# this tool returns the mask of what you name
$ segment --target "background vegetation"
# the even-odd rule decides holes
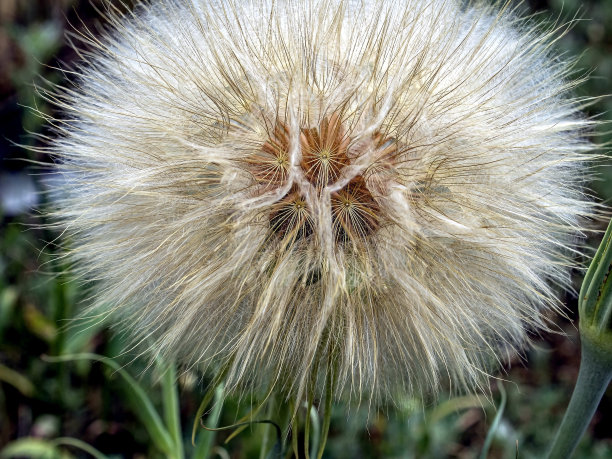
[[[66,268],[55,256],[57,234],[42,229],[35,209],[44,203],[52,160],[17,145],[41,146],[34,134],[46,134],[44,123],[28,106],[49,114],[54,110],[37,95],[34,83],[41,81],[39,75],[52,82],[61,82],[64,76],[57,68],[74,61],[77,54],[69,47],[65,30],[101,27],[100,0],[0,0],[0,458],[12,452],[2,448],[18,439],[37,437],[28,447],[69,457],[92,457],[62,437],[78,439],[113,457],[163,457],[135,409],[132,396],[121,377],[106,365],[94,362],[54,363],[44,357],[79,352],[91,352],[116,357],[121,364],[133,361],[134,355],[121,355],[121,339],[103,325],[89,328],[70,325],[80,303],[86,294],[86,285],[62,274]],[[404,458],[475,457],[480,451],[496,410],[486,399],[469,397],[444,401],[438,406],[421,407],[416,400],[404,400],[399,407],[378,412],[335,406],[325,458],[387,457]],[[517,443],[521,458],[542,457],[568,402],[579,366],[579,349],[576,329],[570,320],[558,318],[559,327],[568,335],[552,334],[536,337],[537,347],[508,366],[504,385],[509,399],[488,457],[515,458]],[[527,11],[543,11],[544,18],[581,18],[557,45],[564,54],[581,56],[576,68],[579,74],[591,73],[581,90],[582,95],[612,94],[612,0],[535,0],[524,6]],[[612,457],[612,394],[609,389],[575,457],[594,458]],[[185,449],[189,457],[188,433],[196,410],[209,380],[195,372],[179,377],[180,415],[185,434]],[[225,444],[228,433],[217,433],[212,452],[221,457],[258,457],[264,427],[255,425]],[[126,368],[139,381],[158,408],[163,404],[159,374],[137,360]],[[612,198],[612,172],[602,167],[600,179],[592,187],[605,200]],[[219,424],[231,424],[245,413],[230,399],[224,406]],[[589,113],[608,121],[612,112],[612,97],[597,101]],[[576,319],[576,297],[570,293],[566,299],[569,319]],[[601,126],[599,142],[611,141],[610,126]],[[499,404],[499,391],[493,383],[494,404]],[[576,273],[575,285],[579,287],[580,275]]]

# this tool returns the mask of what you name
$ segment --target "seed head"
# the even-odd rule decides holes
[[[376,402],[399,395],[435,396],[445,385],[454,390],[475,390],[500,361],[527,345],[527,330],[546,326],[545,310],[557,307],[556,286],[568,286],[568,262],[582,218],[593,211],[583,191],[591,145],[583,136],[590,122],[577,114],[583,102],[570,97],[569,65],[549,54],[556,32],[517,18],[513,12],[451,0],[290,0],[253,2],[160,0],[142,3],[132,15],[109,11],[112,28],[100,38],[88,35],[74,86],[49,94],[66,114],[55,122],[60,137],[51,145],[65,178],[58,205],[73,257],[84,278],[96,280],[95,310],[112,313],[124,331],[154,352],[215,373],[226,367],[228,387],[265,394],[270,390],[296,400],[320,398],[331,383],[336,398],[367,397]]]

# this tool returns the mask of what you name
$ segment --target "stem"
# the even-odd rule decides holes
[[[175,447],[174,452],[176,459],[184,459],[183,441],[180,418],[180,404],[179,402],[176,369],[173,363],[164,364],[158,357],[158,367],[163,374],[161,383],[162,389],[162,398],[165,424],[174,442]]]
[[[306,415],[310,416],[310,420],[312,427],[313,432],[312,439],[312,445],[310,451],[310,457],[315,459],[318,446],[320,443],[320,424],[318,412],[316,408],[310,405],[309,413]],[[306,445],[307,448],[310,445]]]
[[[203,430],[199,433],[195,449],[192,456],[192,459],[206,459],[211,457],[211,451],[215,438],[216,431]],[[213,399],[211,411],[206,420],[206,426],[215,429],[218,427],[225,395],[224,392],[224,383],[220,383],[214,390],[214,399]]]
[[[581,362],[578,377],[571,400],[552,445],[549,455],[549,459],[566,459],[571,456],[589,424],[598,405],[612,377],[612,367],[609,356],[605,355],[604,350],[600,348],[582,333]]]
[[[267,457],[270,438],[271,425],[267,424],[263,424],[263,436],[260,449],[260,453],[259,458],[264,459]],[[276,398],[272,398],[268,403],[266,419],[273,419],[276,409]]]

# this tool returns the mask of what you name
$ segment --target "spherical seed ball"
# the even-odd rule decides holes
[[[544,311],[557,307],[556,287],[568,285],[568,260],[582,218],[593,211],[583,192],[590,145],[583,132],[589,123],[577,113],[581,102],[569,96],[568,64],[549,55],[554,34],[492,7],[449,0],[328,0],[243,2],[236,0],[160,0],[143,3],[131,15],[110,12],[113,27],[101,38],[85,37],[86,46],[74,85],[58,91],[55,100],[65,112],[52,147],[65,180],[57,208],[77,267],[83,277],[95,281],[95,311],[112,314],[121,329],[152,352],[226,377],[229,389],[276,392],[295,400],[320,398],[328,389],[338,398],[382,400],[399,395],[432,396],[444,387],[470,391],[482,384],[498,363],[527,344],[527,330],[545,326]]]

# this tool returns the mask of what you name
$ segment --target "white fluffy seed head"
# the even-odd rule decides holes
[[[433,396],[444,387],[468,391],[480,387],[498,363],[527,344],[527,330],[546,326],[543,311],[556,307],[555,290],[569,285],[569,259],[583,218],[594,212],[583,191],[591,145],[584,137],[589,124],[578,112],[582,102],[570,97],[569,65],[549,55],[557,31],[538,28],[505,10],[451,0],[313,0],[251,1],[160,0],[142,4],[129,16],[110,11],[113,27],[102,38],[86,37],[85,62],[76,69],[76,84],[50,95],[65,112],[52,147],[65,178],[57,211],[70,241],[71,254],[84,278],[97,281],[95,310],[112,313],[132,339],[165,356],[224,375],[230,387],[264,394],[271,390],[295,400],[319,398],[331,386],[335,397],[381,400],[401,394]]]

